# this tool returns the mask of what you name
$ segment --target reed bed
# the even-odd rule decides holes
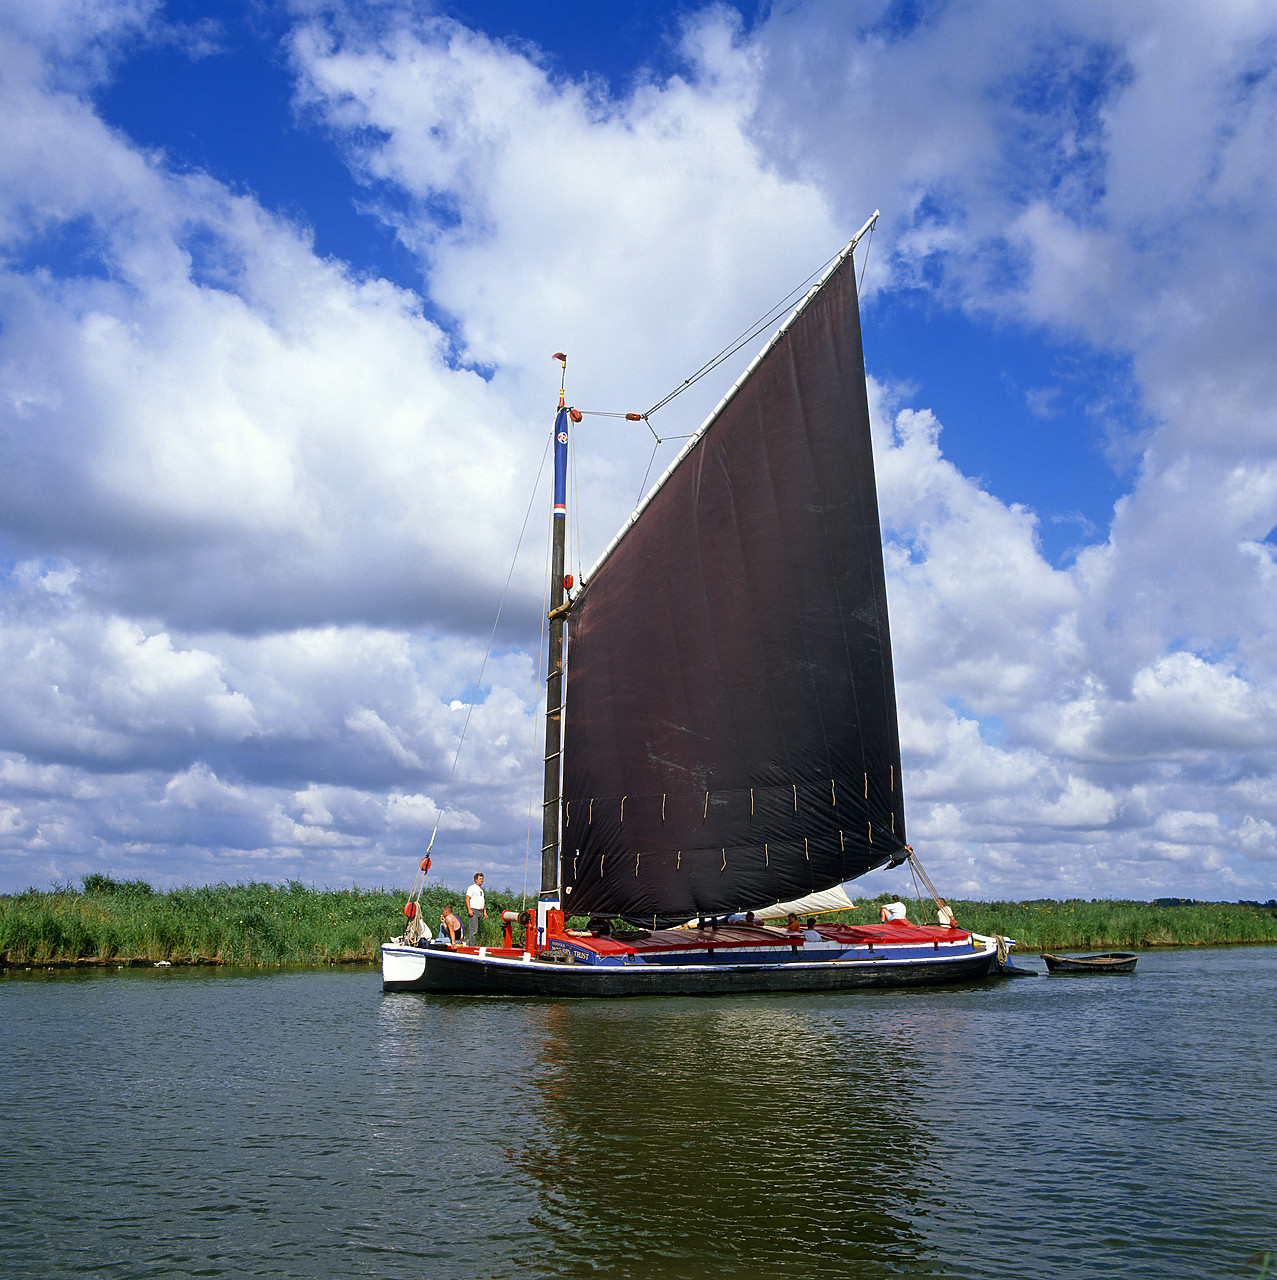
[[[948,899],[959,926],[983,934],[993,934],[1015,939],[1019,950],[1028,952],[1151,948],[1161,946],[1212,946],[1277,943],[1277,909],[1271,904],[1201,903],[1171,906],[1124,900],[1006,901],[986,902]],[[856,924],[878,919],[878,907],[890,897],[882,895],[851,912],[839,913]],[[935,923],[935,904],[904,898],[910,921]]]
[[[276,966],[374,962],[382,942],[402,932],[405,891],[379,889],[319,890],[298,883],[219,885],[159,891],[142,880],[123,881],[91,874],[78,891],[70,885],[0,897],[0,966],[151,964],[156,963]],[[1015,937],[1022,951],[1204,946],[1277,942],[1277,909],[1236,904],[1200,904],[1167,907],[1133,901],[987,902],[950,900],[959,924],[977,932]],[[479,941],[490,945],[500,941],[499,912],[532,904],[512,891],[487,891],[489,919],[483,923]],[[421,895],[423,921],[437,934],[440,913],[447,902],[464,918],[464,892],[433,885]],[[882,896],[826,919],[863,924],[877,921]],[[910,921],[935,921],[934,905],[905,899]]]
[[[405,891],[379,889],[319,890],[294,881],[278,886],[259,882],[157,891],[144,881],[123,881],[91,874],[79,892],[70,886],[0,897],[0,963],[11,966],[35,965],[156,963],[275,966],[373,962],[382,942],[403,931]],[[440,912],[447,901],[464,917],[464,894],[433,886],[421,896],[423,919],[437,932]],[[499,912],[519,904],[514,893],[488,890],[489,919],[484,922],[479,941],[492,945],[500,940]]]

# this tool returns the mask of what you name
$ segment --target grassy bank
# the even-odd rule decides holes
[[[402,931],[405,892],[385,890],[315,890],[294,882],[281,886],[256,883],[157,891],[143,881],[119,881],[93,874],[78,892],[71,887],[0,897],[0,961],[11,966],[148,962],[264,966],[372,962],[382,942]],[[1025,951],[1139,949],[1157,946],[1205,946],[1277,942],[1277,911],[1228,903],[1165,907],[1131,901],[985,902],[950,900],[960,925],[978,932],[1015,937]],[[488,945],[500,941],[499,911],[526,905],[516,893],[488,890],[489,916],[479,940]],[[463,893],[433,886],[422,895],[423,918],[437,933],[439,914],[447,901],[461,914]],[[853,923],[876,922],[882,896],[830,918]],[[910,920],[934,919],[934,909],[922,914],[916,901],[906,900]]]
[[[0,898],[0,958],[6,965],[57,964],[126,964],[132,961],[263,966],[366,962],[376,959],[382,942],[402,932],[405,890],[316,890],[294,882],[281,886],[258,883],[207,886],[159,892],[143,881],[119,881],[95,874],[86,878],[83,889],[32,890]],[[423,916],[436,929],[444,902],[451,902],[460,913],[464,897],[442,887],[430,887],[422,897]],[[518,905],[514,894],[488,891],[488,916],[480,940],[495,944],[501,936],[496,920],[500,910]]]

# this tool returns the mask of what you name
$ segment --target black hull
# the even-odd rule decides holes
[[[998,962],[993,951],[932,960],[892,960],[838,961],[768,965],[686,965],[652,964],[616,966],[509,961],[439,950],[422,950],[420,976],[392,973],[392,966],[383,959],[383,984],[385,991],[419,991],[443,994],[587,998],[637,996],[703,996],[785,992],[810,992],[943,985],[974,982],[987,978]]]

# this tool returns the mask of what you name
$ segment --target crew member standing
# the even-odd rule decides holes
[[[487,917],[483,887],[484,877],[483,873],[475,873],[474,882],[466,891],[465,896],[468,914],[466,941],[468,945],[478,945],[479,920]]]

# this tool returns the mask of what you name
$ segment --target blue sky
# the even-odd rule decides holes
[[[865,348],[876,430],[912,839],[934,879],[955,896],[1272,896],[1277,846],[1277,694],[1273,314],[1277,297],[1277,21],[1263,5],[985,1],[924,5],[806,0],[780,5],[259,4],[106,0],[96,6],[17,0],[0,20],[7,141],[0,148],[0,631],[10,678],[0,692],[0,891],[103,871],[165,883],[257,877],[341,884],[404,882],[438,819],[437,868],[458,885],[480,864],[497,884],[524,883],[529,760],[535,755],[538,553],[522,558],[453,786],[446,779],[537,467],[558,381],[548,353],[566,348],[576,403],[618,410],[651,405],[836,250],[879,207],[864,283]],[[593,420],[579,437],[580,559],[586,568],[628,511],[651,458],[650,437]],[[710,381],[657,416],[663,436],[692,430],[723,386]]]

